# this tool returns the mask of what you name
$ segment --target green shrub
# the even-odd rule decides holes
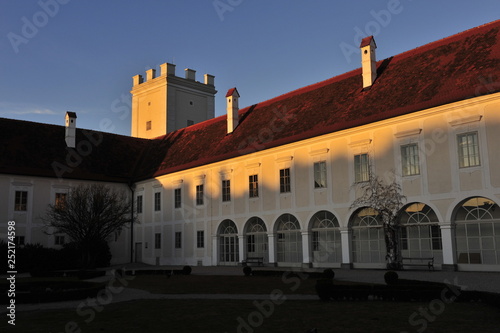
[[[334,271],[333,270],[333,269],[328,268],[323,271],[323,277],[326,279],[334,279],[335,275]]]
[[[387,285],[396,285],[398,282],[399,277],[397,273],[394,271],[387,271],[384,275],[384,279]]]
[[[192,271],[192,268],[189,266],[184,266],[182,270],[182,273],[185,275],[190,275]]]
[[[252,272],[252,268],[248,266],[246,266],[243,268],[243,272],[245,276],[250,276]]]
[[[334,286],[333,283],[333,279],[329,279],[325,278],[323,279],[318,279],[316,282],[315,288],[318,296],[322,301],[328,301],[331,299],[333,291]]]

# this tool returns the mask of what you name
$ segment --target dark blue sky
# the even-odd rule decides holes
[[[383,59],[425,44],[498,19],[500,12],[500,0],[471,1],[383,0],[362,1],[304,0],[153,0],[130,1],[115,0],[0,0],[0,117],[19,119],[63,125],[65,111],[70,110],[78,113],[78,127],[99,130],[102,123],[111,124],[114,133],[130,135],[130,93],[132,77],[165,62],[177,64],[177,75],[184,76],[183,70],[188,67],[197,71],[197,80],[202,81],[204,73],[215,74],[216,94],[216,117],[225,113],[224,95],[229,88],[236,86],[241,95],[240,106],[244,107],[360,67],[360,57],[357,51],[361,37],[375,35],[378,59]]]

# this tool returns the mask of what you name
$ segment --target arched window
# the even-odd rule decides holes
[[[496,203],[489,199],[482,197],[475,197],[467,200],[462,203],[455,212],[454,221],[456,225],[455,233],[456,237],[456,245],[458,264],[472,264],[495,265],[500,264],[500,208]]]
[[[264,257],[264,262],[268,262],[268,242],[267,229],[265,224],[263,220],[257,217],[252,217],[247,221],[245,230],[246,242],[246,257]]]
[[[300,225],[297,219],[292,214],[283,214],[278,218],[276,222],[277,244],[277,262],[299,263],[302,262],[302,236],[300,230]]]
[[[311,233],[311,243],[313,262],[322,263],[341,263],[341,245],[339,225],[336,217],[331,212],[325,211],[320,211],[313,215],[310,221]]]
[[[400,246],[402,257],[434,257],[435,263],[442,263],[442,246],[441,233],[437,216],[430,206],[421,203],[413,203],[406,206],[402,211],[399,217],[401,226],[400,231]]]
[[[372,263],[377,264],[386,262],[385,257],[387,253],[385,243],[383,226],[379,215],[377,211],[371,208],[364,208],[357,211],[352,219],[352,238],[353,260],[354,263]]]
[[[219,243],[219,264],[224,265],[236,265],[239,261],[239,249],[237,231],[237,226],[233,221],[229,220],[224,220],[220,225],[218,229]]]

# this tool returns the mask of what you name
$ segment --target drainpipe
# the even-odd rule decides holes
[[[130,258],[130,263],[134,263],[134,202],[135,188],[135,184],[131,181],[128,185],[131,192],[131,226],[130,228],[131,232],[131,236],[130,243],[131,241]]]

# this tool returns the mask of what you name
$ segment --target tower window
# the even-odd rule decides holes
[[[150,131],[152,127],[152,123],[151,121],[147,121],[146,124],[146,128],[147,132],[149,129]]]

